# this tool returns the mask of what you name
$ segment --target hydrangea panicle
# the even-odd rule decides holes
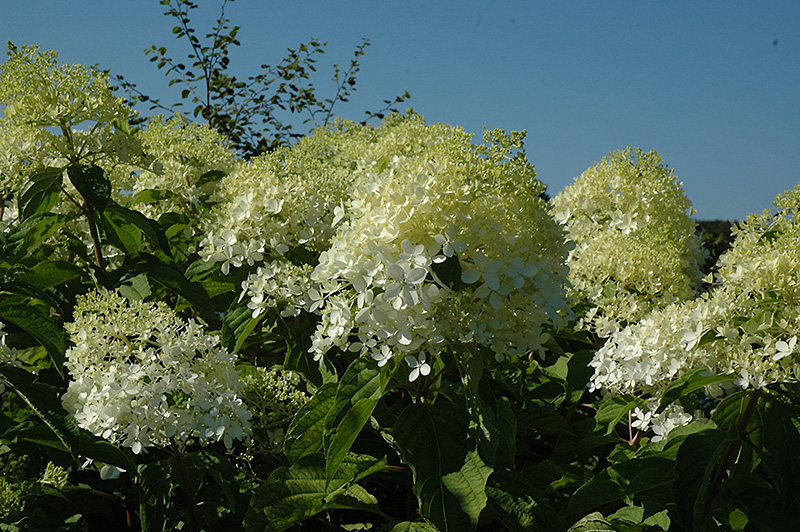
[[[203,443],[221,441],[229,448],[235,439],[246,439],[250,430],[250,413],[240,396],[242,386],[235,365],[236,357],[218,346],[218,338],[206,334],[196,322],[183,320],[164,304],[127,300],[114,291],[98,290],[80,297],[74,311],[74,321],[65,325],[74,346],[67,351],[65,364],[72,378],[62,400],[67,411],[74,415],[79,425],[97,435],[130,448],[137,454],[151,446],[166,447],[174,440],[185,443],[196,441]]]
[[[634,322],[653,310],[694,297],[700,284],[703,256],[695,229],[695,222],[689,218],[691,206],[674,174],[655,151],[646,152],[628,147],[614,152],[587,170],[570,185],[551,200],[557,219],[565,225],[575,245],[569,256],[571,295],[576,304],[585,303],[588,309],[581,317],[584,325],[605,336],[615,328],[608,320],[621,324]]]

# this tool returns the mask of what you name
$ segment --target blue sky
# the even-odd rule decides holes
[[[347,65],[363,36],[371,40],[358,77],[357,91],[349,103],[334,108],[341,117],[362,120],[364,111],[382,108],[382,102],[408,90],[412,97],[406,104],[432,121],[458,125],[479,136],[484,127],[527,131],[526,153],[553,195],[605,154],[628,144],[658,151],[681,180],[699,219],[737,219],[770,207],[775,196],[800,181],[800,3],[795,0],[706,2],[698,1],[627,2],[517,1],[290,1],[238,0],[228,5],[227,14],[240,29],[241,46],[232,57],[232,71],[241,77],[256,73],[260,63],[277,64],[287,49],[314,38],[329,42],[315,84],[320,95],[332,96],[332,63]],[[145,93],[174,99],[161,72],[144,57],[143,50],[153,44],[163,45],[178,58],[186,49],[170,34],[173,23],[157,0],[4,0],[0,16],[0,40],[58,50],[63,61],[98,65],[137,83]],[[219,13],[218,0],[195,0],[202,6],[192,13],[199,34],[203,35]]]

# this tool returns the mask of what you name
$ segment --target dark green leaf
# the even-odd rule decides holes
[[[594,476],[570,497],[566,512],[567,520],[571,520],[609,503],[617,501],[659,488],[668,488],[674,480],[673,468],[674,464],[671,460],[655,457],[645,457],[632,459],[607,467]]]
[[[95,208],[98,212],[102,213],[105,209],[111,198],[111,193],[112,189],[110,180],[104,170],[98,166],[77,163],[71,164],[67,167],[68,177],[77,191],[81,194],[88,204]]]
[[[594,512],[582,518],[569,529],[568,532],[620,532],[599,512]]]
[[[210,171],[203,174],[199,177],[195,185],[196,187],[200,188],[208,184],[212,183],[216,184],[226,175],[223,171],[213,170],[215,171]]]
[[[436,528],[425,522],[420,522],[402,521],[404,522],[395,523],[389,528],[385,528],[389,532],[439,532]]]
[[[143,532],[164,532],[166,524],[166,517],[168,508],[167,503],[171,489],[172,468],[169,459],[139,466],[138,475],[139,482],[141,523]]]
[[[419,497],[421,514],[442,531],[462,532],[476,529],[480,512],[487,504],[486,483],[492,469],[480,459],[475,440],[469,436],[470,417],[462,410],[448,403],[438,402],[433,404],[414,403],[402,411],[396,423],[392,433],[402,453],[403,461],[411,467],[414,475],[414,492]]]
[[[66,349],[66,340],[60,326],[51,318],[34,306],[9,303],[4,303],[0,309],[0,319],[7,323],[12,323],[23,330],[45,348],[53,363],[54,368],[63,375],[63,366]]]
[[[328,383],[319,388],[311,399],[298,410],[287,432],[284,442],[284,452],[290,462],[294,463],[304,456],[317,452],[322,448],[325,419],[334,403],[337,387],[336,383]]]
[[[143,204],[152,204],[167,199],[178,197],[175,193],[170,191],[157,189],[146,189],[138,192],[129,198],[125,203],[130,205]]]
[[[641,407],[646,401],[636,396],[628,394],[629,395],[615,395],[601,404],[596,414],[595,418],[598,426],[606,428],[605,434],[608,435],[614,431],[617,425],[628,413],[637,407]]]
[[[35,214],[24,220],[13,229],[8,235],[7,240],[10,245],[12,251],[11,255],[5,259],[14,262],[21,259],[39,249],[41,244],[55,233],[70,219],[64,215],[52,213],[41,212]]]
[[[112,230],[119,242],[123,245],[122,249],[129,255],[137,255],[141,248],[142,236],[153,246],[170,256],[171,252],[168,240],[157,222],[148,218],[139,212],[123,207],[113,202],[109,202],[103,214],[103,219],[106,223],[106,228]]]
[[[203,450],[186,456],[185,461],[187,468],[191,467],[195,468],[201,479],[206,474],[210,475],[221,489],[227,500],[229,509],[235,512],[236,502],[236,495],[238,492],[238,486],[236,480],[236,471],[227,458],[222,455],[207,450]]]
[[[554,510],[547,504],[545,495],[533,487],[522,474],[516,471],[496,471],[489,478],[486,488],[486,492],[488,499],[488,507],[498,518],[508,530],[517,531],[562,530],[563,526]]]
[[[53,388],[35,381],[37,377],[23,369],[10,366],[0,366],[0,375],[3,379],[28,405],[42,421],[46,424],[76,461],[78,460],[78,450],[80,431],[74,418],[65,411],[58,396]]]
[[[245,530],[249,532],[280,532],[317,514],[326,509],[332,508],[379,512],[376,499],[363,488],[354,483],[369,475],[384,470],[387,461],[353,455],[345,457],[332,480],[326,478],[325,460],[321,454],[311,454],[303,457],[289,468],[281,467],[274,471],[266,482],[255,491],[245,518]]]
[[[695,521],[703,510],[706,503],[708,486],[713,473],[726,449],[736,443],[729,438],[729,434],[722,430],[710,430],[689,435],[685,440],[678,451],[675,469],[677,477],[673,485],[673,492],[678,511],[685,528],[694,529]]]
[[[255,318],[252,315],[252,310],[245,305],[235,301],[227,311],[222,319],[222,343],[230,352],[234,353],[241,349],[250,335],[258,324],[264,317],[263,313]]]
[[[376,362],[370,355],[364,355],[349,366],[339,383],[334,401],[325,421],[323,438],[324,442],[327,467],[327,475],[330,480],[336,475],[336,470],[349,451],[352,444],[369,418],[388,383],[388,363],[385,371],[381,371]]]
[[[667,387],[662,396],[657,412],[662,412],[671,403],[693,392],[706,386],[720,382],[729,381],[733,380],[735,376],[715,374],[707,375],[708,371],[704,368],[697,368],[682,375]]]
[[[188,301],[196,312],[213,328],[219,321],[216,315],[210,298],[201,283],[188,281],[180,271],[168,265],[157,262],[142,261],[131,266],[137,271],[146,273],[149,280],[163,286],[172,292]]]
[[[64,261],[59,261],[47,261],[41,262],[24,272],[22,276],[25,281],[40,288],[48,288],[62,284],[87,275],[87,272],[75,264]]]
[[[27,187],[22,191],[19,201],[19,208],[20,218],[24,220],[35,214],[45,212],[49,212],[56,203],[59,195],[61,191],[60,186],[63,180],[63,168],[52,168],[48,167],[34,172],[30,175]]]

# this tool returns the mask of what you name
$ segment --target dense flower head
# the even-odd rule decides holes
[[[434,354],[452,342],[476,342],[491,349],[498,358],[540,349],[549,325],[562,323],[565,313],[566,237],[553,220],[541,195],[544,188],[521,153],[522,135],[507,136],[499,131],[487,132],[483,146],[473,146],[464,130],[439,124],[427,126],[420,116],[393,117],[377,129],[378,141],[368,144],[356,166],[354,187],[345,206],[346,212],[329,249],[322,252],[311,279],[317,281],[321,322],[313,338],[312,350],[319,360],[332,347],[371,354],[381,365],[394,356],[406,357],[423,351]]]
[[[202,178],[211,172],[230,173],[236,165],[237,159],[226,138],[206,124],[194,123],[179,114],[167,119],[159,115],[149,119],[143,128],[135,132],[149,163],[145,169],[135,165],[127,166],[117,180],[119,188],[135,193],[147,190],[160,191],[165,197],[156,205],[133,205],[153,217],[167,211],[188,211],[207,194],[205,188],[219,180],[219,173],[204,183]]]
[[[286,147],[240,165],[220,182],[217,194],[221,201],[210,215],[206,228],[207,236],[201,243],[200,252],[203,257],[222,263],[223,271],[246,264],[252,265],[265,257],[282,258],[290,249],[303,248],[318,252],[327,248],[335,226],[341,216],[343,203],[351,188],[352,171],[359,154],[372,135],[368,127],[340,121],[329,127],[317,129],[312,135],[302,139],[290,148]]]
[[[9,43],[8,59],[0,68],[0,103],[3,107],[0,129],[5,132],[6,142],[16,146],[28,155],[37,151],[53,158],[59,156],[71,160],[103,151],[103,143],[113,136],[113,124],[126,122],[131,112],[122,99],[113,95],[108,80],[108,74],[80,65],[57,62],[58,53],[51,51],[39,51],[38,47],[28,46],[17,47]]]
[[[723,393],[726,387],[759,388],[778,382],[797,382],[800,378],[800,351],[797,346],[797,338],[800,333],[800,223],[796,215],[800,209],[800,184],[795,189],[777,198],[778,213],[773,215],[768,212],[751,216],[737,228],[734,246],[720,258],[715,287],[696,299],[678,303],[653,311],[637,322],[615,332],[596,354],[591,364],[595,369],[589,389],[646,395],[657,404],[662,393],[669,384],[689,370],[701,368],[711,374],[729,375],[731,381],[705,389],[710,396]],[[641,423],[646,426],[644,413]]]
[[[542,196],[544,189],[522,151],[523,134],[506,135],[499,131],[486,132],[483,145],[476,146],[462,129],[439,124],[427,126],[420,115],[391,115],[378,128],[343,122],[319,130],[294,146],[254,160],[231,173],[220,184],[220,196],[229,198],[217,207],[201,247],[201,256],[220,262],[225,273],[233,267],[252,267],[241,289],[255,317],[269,307],[279,307],[284,315],[304,311],[318,313],[322,319],[313,339],[313,352],[319,361],[331,347],[370,354],[382,364],[394,356],[434,354],[451,342],[477,342],[490,348],[499,357],[541,349],[547,327],[563,325],[569,312],[565,304],[567,246],[563,230],[555,223]],[[307,258],[300,266],[298,256]]]
[[[74,311],[74,321],[65,325],[74,346],[68,350],[65,364],[72,378],[62,400],[67,411],[74,415],[79,425],[97,435],[130,448],[137,454],[149,446],[166,447],[173,441],[185,443],[223,441],[229,448],[234,440],[246,438],[250,428],[250,413],[239,395],[242,385],[234,364],[237,358],[218,346],[218,337],[206,335],[195,321],[183,321],[165,304],[127,300],[115,292],[99,290],[80,297]]]
[[[267,368],[263,367],[252,367],[242,373],[242,380],[245,384],[243,396],[253,414],[252,423],[253,432],[268,452],[277,453],[282,452],[285,434],[292,420],[301,407],[311,398],[302,388],[303,382],[299,373],[278,367]]]
[[[571,292],[576,304],[583,302],[589,308],[582,318],[585,325],[593,325],[603,336],[611,332],[616,323],[634,322],[652,310],[694,297],[701,278],[700,265],[703,259],[699,240],[695,233],[695,222],[689,218],[691,206],[672,170],[665,166],[658,153],[629,148],[614,152],[587,170],[552,200],[556,218],[564,224],[576,245],[569,257]]]

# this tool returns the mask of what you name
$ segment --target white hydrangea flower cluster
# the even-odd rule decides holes
[[[73,160],[102,152],[104,139],[114,137],[113,123],[126,123],[132,112],[122,98],[114,96],[110,89],[107,74],[82,66],[57,62],[58,53],[54,51],[39,51],[39,47],[27,46],[16,47],[9,44],[8,60],[0,68],[0,102],[3,106],[3,117],[0,121],[0,130],[11,132],[7,138],[25,154],[38,151],[49,156]]]
[[[642,431],[651,430],[654,434],[650,441],[656,442],[666,438],[671,430],[677,427],[684,426],[694,420],[699,421],[706,421],[701,412],[697,412],[693,415],[686,412],[680,405],[675,403],[671,404],[661,412],[657,412],[660,402],[657,400],[651,400],[647,402],[645,409],[635,408],[631,415],[632,419],[631,426],[636,429]]]
[[[174,441],[186,443],[197,440],[202,443],[221,441],[229,448],[235,439],[245,439],[250,431],[250,413],[239,394],[243,386],[234,365],[237,357],[218,347],[218,337],[206,335],[196,321],[183,322],[166,304],[128,301],[115,292],[100,290],[80,297],[74,311],[74,321],[65,325],[74,346],[67,351],[65,364],[72,378],[62,401],[67,411],[74,415],[79,425],[97,435],[131,449],[136,454],[151,446],[165,447]]]
[[[369,128],[345,122],[337,122],[333,127],[319,129],[293,146],[259,157],[239,166],[221,181],[217,194],[222,201],[211,214],[206,228],[207,234],[200,245],[201,257],[222,263],[223,272],[227,273],[230,268],[259,263],[265,258],[280,259],[291,249],[302,247],[317,253],[327,248],[331,237],[343,211],[342,205],[351,188],[353,167],[360,151],[369,140],[371,133]]]
[[[0,119],[0,201],[6,201],[16,191],[21,189],[25,175],[38,158],[36,156],[33,143],[24,137],[24,132],[17,131],[18,127],[14,124],[10,124],[7,120]]]
[[[162,115],[149,118],[146,127],[137,132],[138,141],[152,162],[147,170],[134,166],[126,167],[118,179],[120,188],[136,193],[146,190],[166,191],[176,196],[162,199],[158,205],[134,205],[134,207],[152,218],[169,211],[184,212],[194,216],[194,208],[206,192],[199,178],[208,172],[217,171],[227,174],[235,168],[238,159],[226,138],[206,124],[193,123],[180,114],[165,120]]]
[[[489,132],[484,146],[474,147],[463,130],[442,125],[427,126],[421,117],[394,115],[375,128],[340,121],[333,127],[320,129],[294,146],[260,158],[236,169],[220,183],[220,197],[231,198],[215,208],[200,255],[220,263],[224,273],[246,264],[256,269],[242,285],[242,297],[247,299],[255,317],[269,307],[279,307],[286,316],[303,311],[320,313],[323,319],[313,339],[313,352],[319,361],[332,346],[368,353],[383,363],[390,357],[413,355],[424,349],[434,354],[449,341],[474,341],[491,347],[499,357],[537,350],[547,339],[544,328],[563,325],[569,313],[565,303],[566,256],[568,248],[563,230],[555,223],[540,195],[544,189],[521,151],[523,136]],[[298,250],[305,253],[304,263],[315,266],[312,273],[296,259]]]
[[[250,274],[242,283],[242,289],[240,300],[248,298],[247,306],[252,310],[252,317],[256,318],[269,308],[279,308],[282,317],[298,316],[301,310],[311,311],[315,302],[312,295],[318,293],[310,277],[313,270],[312,265],[296,265],[284,260],[265,261],[264,266],[259,266],[255,272]]]
[[[797,346],[797,338],[800,333],[800,244],[800,190],[799,186],[775,201],[780,210],[775,217],[767,213],[752,216],[739,226],[733,248],[721,257],[716,287],[696,299],[667,306],[614,333],[596,354],[591,364],[595,369],[589,389],[618,393],[634,393],[646,396],[657,405],[664,390],[669,384],[689,370],[703,367],[711,374],[728,374],[733,381],[705,389],[710,396],[720,395],[732,387],[759,388],[778,382],[797,382],[800,378],[800,350]],[[642,414],[639,425],[645,429],[651,421]],[[684,412],[687,422],[694,416]]]
[[[312,296],[323,317],[312,339],[312,351],[318,361],[332,348],[368,353],[382,365],[390,358],[420,354],[413,366],[422,368],[424,352],[434,354],[455,342],[476,342],[492,349],[498,358],[539,350],[546,339],[545,327],[562,324],[566,321],[565,288],[567,246],[564,234],[554,221],[540,196],[544,188],[534,177],[533,169],[521,154],[522,134],[509,137],[497,131],[487,133],[485,146],[473,146],[464,130],[439,124],[427,126],[420,117],[393,118],[376,131],[380,138],[367,146],[354,172],[358,180],[345,206],[346,214],[329,248],[321,253],[311,279],[320,284]]]
[[[593,329],[603,336],[608,336],[618,324],[635,322],[652,310],[694,297],[701,280],[700,266],[703,256],[695,229],[695,222],[689,218],[691,206],[672,170],[666,167],[658,153],[627,148],[611,154],[587,170],[569,186],[551,200],[557,221],[563,222],[576,246],[569,256],[571,294],[576,304],[584,302],[588,308],[580,324]]]

